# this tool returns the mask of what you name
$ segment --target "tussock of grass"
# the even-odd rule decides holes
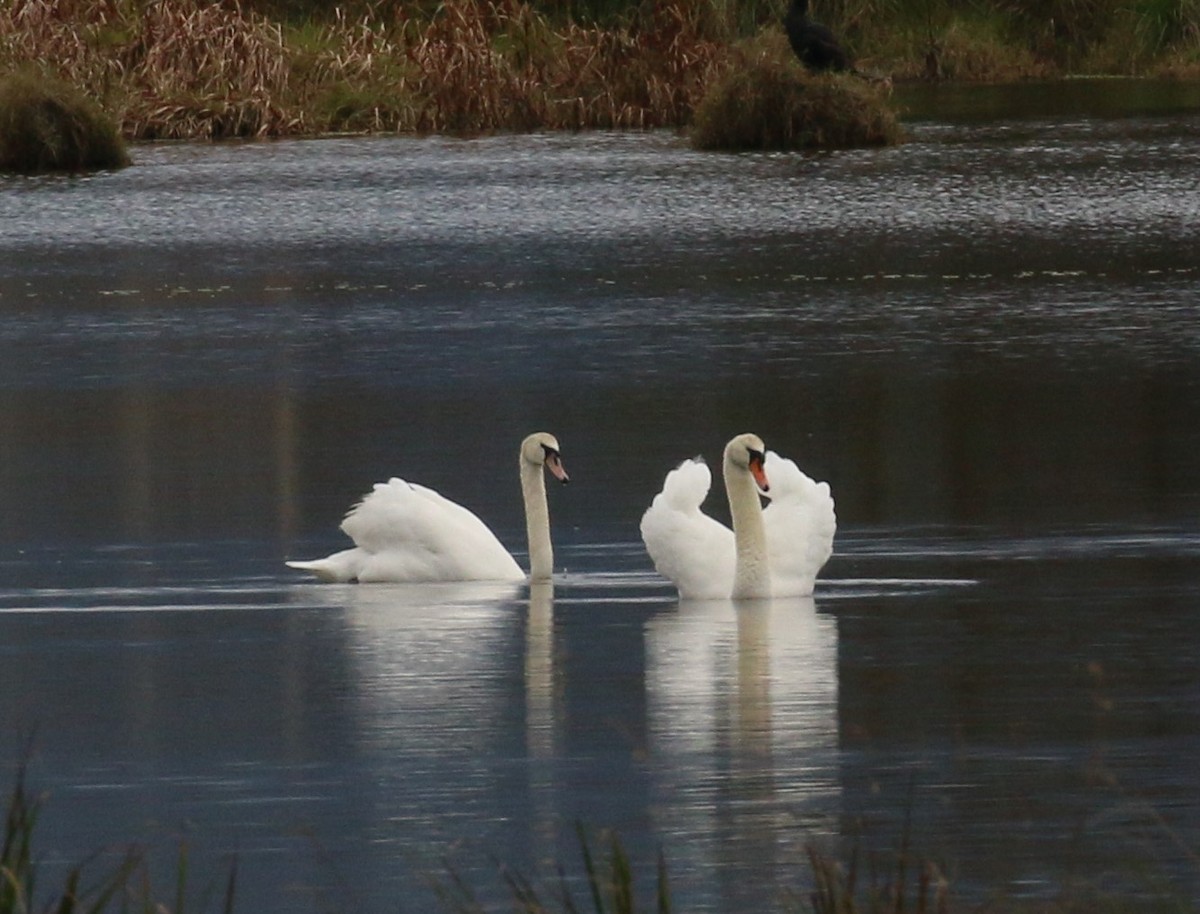
[[[690,139],[696,148],[711,150],[785,150],[841,148],[897,144],[903,133],[882,89],[858,77],[845,75],[810,75],[795,62],[780,35],[770,31],[737,48],[727,68],[711,84],[697,106]]]
[[[124,143],[115,125],[97,106],[71,87],[33,72],[20,72],[0,80],[0,170],[29,173],[53,171],[77,171],[120,167],[129,163]]]

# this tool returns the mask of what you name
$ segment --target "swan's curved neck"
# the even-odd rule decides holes
[[[530,581],[551,581],[553,570],[553,554],[550,535],[549,516],[543,468],[521,457],[521,483],[524,502],[530,563]]]
[[[730,508],[736,547],[736,558],[733,590],[731,595],[734,599],[767,597],[771,594],[765,528],[758,490],[749,471],[735,464],[726,456],[723,469],[724,480]]]

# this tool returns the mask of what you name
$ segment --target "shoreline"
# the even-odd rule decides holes
[[[715,4],[664,0],[601,25],[580,23],[514,0],[447,0],[432,14],[369,6],[355,17],[341,10],[296,22],[273,17],[235,0],[210,5],[198,0],[131,0],[113,10],[105,0],[81,0],[63,12],[55,0],[22,0],[0,9],[0,70],[51,76],[84,92],[112,117],[125,140],[317,137],[338,134],[469,135],[540,130],[687,128],[708,88],[744,63],[748,50],[803,72],[785,43],[777,9],[762,6],[748,27]],[[1134,43],[1117,29],[1046,45],[1045,25],[1026,12],[1029,33],[1017,33],[1022,17],[993,10],[967,16],[948,4],[937,22],[905,20],[901,10],[871,18],[842,11],[842,22],[830,22],[856,51],[859,70],[904,93],[919,85],[962,87],[1111,80],[1200,81],[1200,24],[1182,23],[1179,38]]]

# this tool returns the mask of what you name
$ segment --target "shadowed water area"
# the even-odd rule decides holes
[[[31,734],[30,785],[49,794],[37,832],[45,882],[92,851],[140,841],[153,849],[166,888],[179,841],[188,844],[197,890],[237,853],[239,911],[436,911],[428,881],[453,867],[490,907],[508,909],[495,860],[556,884],[555,861],[578,873],[575,822],[621,834],[647,897],[661,846],[677,911],[763,912],[807,883],[804,847],[858,837],[866,851],[909,847],[942,867],[958,900],[1100,891],[1143,905],[1200,899],[1200,122],[1194,100],[1110,110],[1097,89],[1067,105],[986,93],[915,98],[907,145],[818,156],[697,154],[672,133],[138,146],[131,169],[76,178],[0,178],[0,772],[14,772]],[[699,453],[717,468],[725,440],[747,430],[833,488],[840,531],[813,600],[681,604],[640,547],[637,522],[672,466]],[[556,433],[573,483],[549,491],[559,577],[554,589],[317,585],[282,564],[347,546],[336,524],[372,483],[396,475],[428,485],[476,511],[525,564],[516,446],[537,428]],[[715,490],[708,511],[729,515]]]

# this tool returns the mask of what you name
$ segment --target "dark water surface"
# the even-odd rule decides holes
[[[504,898],[495,859],[550,880],[555,860],[577,872],[576,822],[621,833],[649,893],[657,847],[664,848],[679,911],[761,912],[806,883],[805,845],[857,836],[871,850],[908,844],[940,865],[958,899],[1101,892],[1140,902],[1200,900],[1200,114],[1181,109],[970,119],[958,101],[913,123],[913,141],[896,149],[817,156],[695,154],[669,133],[138,147],[129,170],[80,178],[0,178],[0,768],[12,773],[32,733],[31,785],[49,792],[37,839],[46,860],[42,880],[96,849],[138,840],[155,849],[167,889],[177,842],[189,845],[198,890],[237,853],[239,911],[431,911],[427,879],[450,863],[487,899]],[[840,536],[813,601],[680,605],[639,547],[636,523],[671,466],[749,429],[833,488]],[[542,427],[559,435],[573,485],[550,492],[560,577],[554,590],[314,586],[281,563],[342,547],[337,521],[372,482],[404,474],[473,507],[516,552],[524,549],[515,453],[521,436]]]

